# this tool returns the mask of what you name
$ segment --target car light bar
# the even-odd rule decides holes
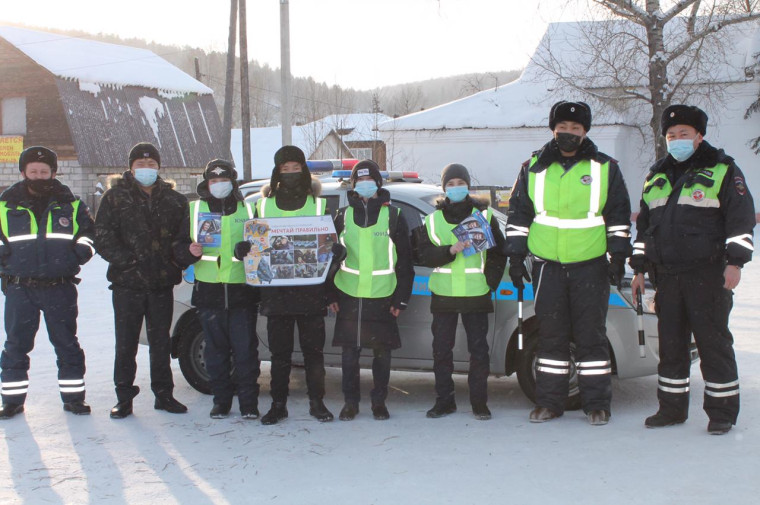
[[[419,177],[418,172],[393,171],[381,171],[380,174],[382,178],[387,179],[418,179]],[[350,170],[334,170],[332,173],[332,177],[346,179],[350,178],[352,171]]]
[[[358,163],[358,159],[330,159],[326,160],[307,160],[307,166],[310,172],[327,172],[337,170],[346,169],[350,170]]]

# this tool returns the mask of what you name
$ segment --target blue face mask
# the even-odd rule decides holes
[[[376,193],[378,188],[377,184],[373,181],[360,181],[356,183],[354,190],[362,197],[365,198],[370,198]]]
[[[151,186],[156,182],[158,170],[150,168],[134,168],[134,176],[138,183],[143,186],[147,187]]]
[[[690,158],[695,153],[694,143],[694,139],[677,139],[667,141],[667,149],[671,156],[678,161],[682,162]]]
[[[446,188],[445,192],[450,201],[455,203],[463,201],[469,193],[469,187],[465,185],[466,186],[454,186]]]

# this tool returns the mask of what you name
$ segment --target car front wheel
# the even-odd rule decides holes
[[[516,371],[519,384],[523,392],[534,404],[536,400],[536,368],[538,340],[538,330],[533,330],[525,336],[523,351],[517,351],[517,358]],[[573,349],[571,344],[571,360],[569,384],[569,393],[565,405],[565,410],[577,410],[581,408],[581,401],[580,392],[576,370]]]
[[[204,394],[211,394],[211,390],[209,382],[210,379],[205,367],[203,353],[205,345],[204,335],[201,327],[197,320],[190,322],[182,332],[181,338],[178,349],[178,359],[181,371],[187,382],[195,389]]]

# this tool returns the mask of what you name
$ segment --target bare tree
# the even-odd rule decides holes
[[[396,114],[403,115],[409,114],[413,112],[417,112],[420,108],[422,104],[423,96],[421,87],[418,85],[413,85],[404,85],[394,99],[394,110]]]
[[[535,63],[556,80],[556,87],[574,89],[600,105],[622,114],[635,115],[643,104],[649,113],[648,121],[655,143],[655,156],[660,157],[666,153],[660,134],[660,118],[664,109],[674,102],[686,102],[697,97],[711,105],[712,110],[719,110],[727,84],[722,76],[733,48],[724,27],[760,18],[760,0],[586,0],[596,21],[586,23],[579,37],[574,40],[545,37],[534,59]],[[573,58],[558,58],[559,53],[572,51]]]
[[[753,55],[754,57],[754,64],[748,66],[745,70],[747,77],[758,75],[760,75],[760,52]],[[760,90],[759,88],[757,99],[750,105],[743,118],[747,119],[754,114],[760,114]],[[760,155],[760,136],[759,136],[749,141],[749,146],[756,154]]]

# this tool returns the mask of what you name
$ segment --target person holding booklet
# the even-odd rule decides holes
[[[238,188],[237,174],[230,161],[215,159],[208,163],[197,191],[200,199],[189,203],[190,230],[193,240],[191,247],[198,260],[194,266],[195,280],[191,302],[197,309],[205,340],[204,359],[210,378],[213,400],[210,418],[218,419],[229,416],[234,395],[237,390],[241,418],[246,419],[259,418],[258,402],[260,366],[256,328],[259,297],[259,289],[247,285],[243,264],[234,257],[234,247],[242,236],[245,222],[253,216],[252,206],[245,202]],[[208,241],[202,237],[212,237]],[[232,375],[234,358],[234,378]]]
[[[397,318],[406,307],[412,291],[414,273],[408,227],[399,208],[391,205],[390,194],[383,186],[379,166],[372,160],[362,160],[354,166],[349,180],[353,189],[347,193],[349,206],[339,210],[335,220],[335,227],[341,244],[346,247],[346,256],[334,278],[338,301],[329,306],[337,314],[333,346],[342,347],[342,386],[345,402],[338,419],[345,421],[353,420],[359,412],[360,390],[360,376],[359,357],[363,347],[372,348],[374,357],[372,368],[374,384],[371,394],[371,408],[374,419],[385,420],[390,416],[385,403],[388,393],[392,349],[401,347]]]
[[[314,285],[270,286],[262,288],[260,313],[267,317],[267,330],[268,342],[271,353],[271,409],[261,419],[262,424],[269,425],[274,424],[288,417],[287,402],[295,328],[297,324],[301,350],[303,354],[307,388],[310,401],[309,414],[321,422],[333,421],[333,414],[328,410],[323,401],[325,390],[325,374],[323,350],[325,341],[325,316],[328,303],[324,283]],[[326,214],[326,200],[319,197],[321,185],[318,179],[313,178],[308,170],[304,153],[297,146],[283,146],[274,155],[275,164],[269,185],[265,185],[261,190],[262,197],[256,203],[255,216],[263,219],[283,217],[317,216]],[[236,259],[243,260],[251,249],[251,242],[239,241],[235,249]]]
[[[494,310],[491,294],[499,285],[505,268],[506,258],[502,252],[504,238],[498,222],[487,203],[473,198],[469,195],[470,177],[468,170],[462,164],[450,164],[443,169],[440,182],[447,196],[438,201],[435,212],[425,217],[425,224],[414,231],[413,237],[420,264],[434,269],[429,280],[429,288],[432,293],[431,301],[435,386],[437,398],[434,407],[427,411],[428,418],[437,418],[456,412],[453,378],[453,352],[458,319],[460,315],[466,332],[470,357],[468,381],[472,411],[476,419],[485,420],[492,418],[487,403],[487,380],[489,375],[488,314]],[[470,238],[462,242],[454,231],[463,222],[479,212],[490,226],[494,247],[465,256],[464,251],[472,245]]]

